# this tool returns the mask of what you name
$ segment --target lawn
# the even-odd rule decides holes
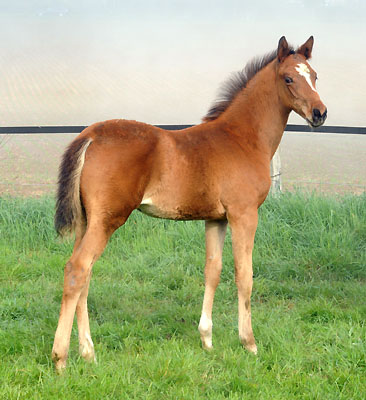
[[[54,200],[50,197],[32,198],[0,198],[0,398],[7,399],[314,399],[366,399],[366,195],[334,197],[289,192],[278,198],[269,198],[261,208],[254,254],[254,287],[252,299],[253,328],[258,347],[258,356],[249,355],[239,344],[237,329],[237,299],[229,233],[225,245],[222,278],[215,298],[213,338],[214,350],[208,353],[201,349],[198,327],[204,288],[203,268],[204,254],[204,222],[173,222],[149,218],[136,212],[113,236],[105,252],[94,267],[89,299],[91,327],[98,363],[89,365],[79,358],[76,325],[73,330],[67,372],[61,377],[55,374],[50,355],[62,296],[63,267],[71,253],[72,243],[58,239],[53,229]]]

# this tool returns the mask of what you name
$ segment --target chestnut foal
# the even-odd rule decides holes
[[[228,221],[231,227],[239,310],[238,325],[240,342],[252,353],[257,352],[251,324],[252,252],[257,224],[257,210],[266,198],[271,184],[269,163],[279,144],[292,109],[314,127],[320,126],[326,119],[327,110],[315,88],[316,74],[307,61],[312,56],[313,36],[295,51],[282,36],[279,42],[277,50],[248,64],[243,71],[232,77],[225,85],[219,101],[212,106],[202,124],[177,132],[166,131],[150,125],[128,120],[111,120],[95,124],[87,128],[73,141],[64,154],[60,170],[55,222],[56,230],[60,233],[75,231],[76,238],[73,252],[64,269],[64,286],[60,315],[51,356],[59,373],[65,368],[75,310],[79,332],[79,348],[81,356],[88,360],[95,360],[87,309],[87,297],[93,264],[101,254],[113,232],[125,223],[132,211],[136,209],[150,216],[177,220],[205,220],[206,240],[205,290],[199,327],[203,348],[212,349],[212,309],[215,290],[219,282],[222,265],[222,251]]]

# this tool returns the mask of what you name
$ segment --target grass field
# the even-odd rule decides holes
[[[254,254],[254,289],[252,299],[252,319],[259,352],[257,357],[249,354],[240,346],[237,333],[237,301],[229,234],[226,240],[222,278],[216,295],[214,309],[214,350],[209,353],[202,350],[197,328],[203,299],[204,227],[202,222],[178,223],[153,219],[135,213],[123,228],[116,232],[100,260],[95,264],[89,299],[91,329],[99,364],[87,364],[78,357],[76,328],[72,333],[68,370],[63,377],[55,376],[50,356],[61,300],[64,264],[71,253],[71,242],[60,242],[52,228],[54,200],[48,196],[37,199],[0,198],[0,398],[5,399],[326,399],[366,399],[366,196],[324,197],[297,193],[267,200],[261,210]]]

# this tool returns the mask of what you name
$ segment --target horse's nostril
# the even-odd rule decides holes
[[[313,119],[318,119],[322,116],[320,110],[315,108],[312,113],[313,115]]]
[[[327,118],[327,109],[326,108],[323,114],[322,117],[324,120]]]

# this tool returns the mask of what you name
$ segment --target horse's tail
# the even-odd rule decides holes
[[[76,227],[86,222],[85,210],[82,204],[80,194],[80,177],[85,158],[85,153],[92,140],[92,139],[84,136],[80,138],[76,138],[68,147],[63,156],[59,171],[58,187],[55,218],[55,228],[58,234],[62,236],[68,233],[72,233]]]

